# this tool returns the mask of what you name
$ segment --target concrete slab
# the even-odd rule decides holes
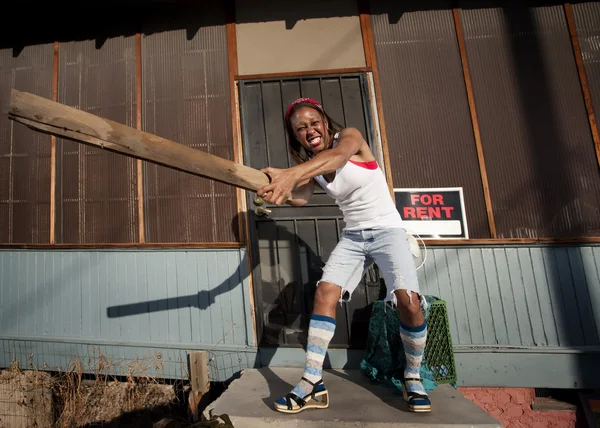
[[[502,428],[501,424],[494,419],[450,385],[439,385],[430,395],[432,402],[432,412],[425,414],[411,413],[400,395],[393,394],[389,388],[374,384],[357,370],[325,370],[324,381],[329,391],[330,405],[328,409],[308,409],[298,414],[285,414],[275,411],[273,407],[274,399],[290,391],[301,375],[301,369],[274,367],[245,370],[239,379],[233,381],[225,392],[205,410],[204,414],[208,419],[212,415],[229,414],[235,427],[246,428],[272,426],[303,428],[322,427],[341,428],[354,427],[382,428],[395,427],[443,427],[462,428],[471,427]]]

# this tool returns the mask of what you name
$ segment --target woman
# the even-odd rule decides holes
[[[309,325],[306,361],[303,376],[291,392],[275,401],[276,410],[287,413],[297,413],[308,408],[328,408],[328,393],[322,381],[322,368],[327,348],[335,330],[336,305],[347,291],[350,296],[363,276],[366,268],[374,261],[383,275],[388,291],[386,299],[397,305],[401,323],[400,334],[404,346],[407,363],[404,374],[403,396],[413,412],[430,412],[430,401],[420,379],[420,368],[427,335],[427,326],[421,310],[419,288],[415,266],[401,218],[391,197],[384,175],[361,133],[353,128],[342,128],[327,115],[319,102],[309,98],[299,98],[288,107],[285,117],[291,152],[298,165],[286,169],[266,168],[262,170],[271,178],[270,183],[256,192],[268,203],[279,205],[285,202],[300,206],[308,203],[317,184],[336,201],[342,211],[346,226],[336,247],[331,254],[323,270],[323,276],[317,285],[312,316]]]

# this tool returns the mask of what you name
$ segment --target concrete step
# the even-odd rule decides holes
[[[401,395],[393,394],[389,388],[371,383],[359,370],[324,370],[324,382],[329,392],[330,406],[326,409],[308,409],[297,414],[284,414],[274,410],[273,401],[291,390],[302,374],[300,368],[289,368],[273,367],[267,368],[245,370],[239,379],[234,380],[223,394],[205,410],[204,414],[208,419],[212,415],[228,414],[236,428],[250,428],[272,426],[302,428],[325,427],[338,428],[357,427],[381,428],[398,427],[443,427],[462,428],[471,427],[502,428],[502,425],[450,385],[441,385],[429,394],[432,402],[432,411],[428,413],[411,413]]]

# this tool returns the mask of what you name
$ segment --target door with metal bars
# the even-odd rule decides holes
[[[337,242],[344,226],[341,211],[319,186],[308,206],[299,207],[262,205],[254,193],[247,193],[251,242],[251,255],[256,307],[259,346],[285,346],[298,347],[305,344],[315,290],[324,265]],[[266,167],[286,168],[294,165],[288,150],[284,121],[285,108],[296,98],[308,96],[319,100],[332,118],[342,125],[355,127],[360,130],[369,144],[373,146],[374,138],[366,74],[345,74],[333,76],[319,76],[239,81],[239,90],[245,164],[258,169]],[[340,348],[365,348],[371,302],[383,296],[377,269],[371,269],[363,279],[349,302],[337,306],[337,328],[330,346]]]

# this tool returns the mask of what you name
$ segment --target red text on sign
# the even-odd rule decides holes
[[[455,207],[404,207],[403,217],[406,219],[408,218],[419,219],[429,218],[434,219],[440,219],[444,218],[448,219],[452,218],[451,214]]]
[[[444,207],[443,196],[442,194],[417,194],[419,193],[410,195],[412,205],[420,204],[424,206],[414,207],[404,207],[403,212],[403,217],[406,219],[412,218],[413,219],[440,219],[444,218],[447,219],[451,218],[454,207]]]
[[[439,194],[411,194],[411,204],[414,205],[420,203],[426,206],[433,205],[444,205],[443,199],[443,195]]]

